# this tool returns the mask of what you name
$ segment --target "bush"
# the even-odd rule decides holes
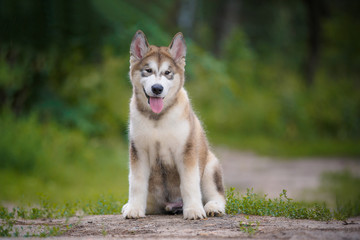
[[[0,116],[0,130],[1,134],[0,143],[0,153],[1,159],[0,164],[0,168],[13,169],[21,173],[27,173],[33,171],[41,157],[43,153],[41,152],[42,138],[36,131],[39,130],[36,125],[36,119],[33,117],[28,118],[26,121],[22,120],[17,121],[11,113],[2,113]]]
[[[0,130],[2,134],[0,141],[0,183],[2,187],[0,191],[0,199],[18,201],[22,198],[35,200],[39,192],[51,196],[52,201],[85,197],[91,197],[100,193],[112,193],[116,196],[121,196],[127,193],[127,151],[124,143],[117,140],[94,138],[87,138],[81,131],[68,129],[62,127],[53,122],[40,123],[36,116],[16,118],[10,113],[5,111],[0,114]]]

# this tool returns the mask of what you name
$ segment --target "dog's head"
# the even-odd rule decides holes
[[[130,78],[132,83],[138,106],[140,106],[142,110],[150,110],[154,113],[158,114],[171,105],[175,100],[177,92],[181,89],[184,83],[184,73],[186,49],[185,42],[182,33],[177,33],[168,47],[158,47],[153,45],[149,45],[145,35],[141,30],[138,30],[133,38],[130,49]]]

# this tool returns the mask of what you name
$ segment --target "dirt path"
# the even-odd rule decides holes
[[[219,218],[209,218],[205,220],[183,220],[182,216],[148,216],[144,219],[132,220],[125,220],[120,216],[108,215],[106,216],[87,216],[80,219],[75,218],[68,220],[34,220],[18,221],[15,226],[21,229],[20,236],[24,236],[27,231],[38,232],[53,226],[62,226],[60,230],[66,230],[62,235],[56,239],[93,239],[112,238],[135,239],[213,239],[217,238],[288,239],[360,239],[360,217],[348,220],[352,224],[345,225],[341,222],[336,221],[326,222],[269,217],[251,216],[249,220],[245,219],[244,215],[226,216]],[[283,161],[230,150],[218,147],[215,151],[221,160],[223,165],[226,185],[236,187],[241,190],[252,187],[258,192],[268,193],[270,197],[276,197],[283,189],[287,189],[290,197],[300,199],[306,198],[303,191],[319,188],[321,175],[324,172],[348,169],[356,174],[360,174],[360,161],[341,159],[321,159],[317,158],[311,159],[299,159],[295,161]],[[254,223],[259,222],[258,228],[252,236],[240,230],[239,223],[250,221]],[[71,224],[71,228],[67,231],[65,226]]]
[[[321,199],[321,196],[315,196],[316,192],[320,186],[321,182],[321,177],[324,172],[334,172],[344,170],[348,170],[354,174],[360,176],[360,159],[332,158],[305,158],[289,160],[284,160],[266,157],[261,157],[257,155],[250,153],[234,151],[223,148],[216,148],[215,151],[222,163],[224,171],[224,179],[227,187],[234,187],[243,192],[248,188],[254,188],[255,192],[267,193],[269,197],[278,197],[282,190],[286,188],[289,197],[299,200],[312,200]]]
[[[283,218],[252,216],[248,220],[242,215],[230,216],[226,216],[219,218],[209,218],[205,220],[183,220],[182,215],[174,216],[148,216],[144,219],[132,220],[125,220],[120,216],[109,215],[105,216],[89,216],[85,217],[80,220],[72,219],[66,223],[67,224],[73,224],[73,227],[56,239],[100,239],[104,238],[139,239],[224,239],[232,238],[240,239],[348,239],[360,239],[360,218],[350,219],[351,224],[345,225],[341,222],[333,221],[328,223],[308,220],[295,220]],[[38,220],[28,221],[18,222],[16,226],[22,226],[25,231],[31,226],[35,229],[46,224],[50,226],[55,225],[64,224],[65,220],[42,221]],[[259,225],[253,236],[240,230],[239,223],[246,221],[259,222]]]

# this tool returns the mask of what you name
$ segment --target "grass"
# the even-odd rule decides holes
[[[20,229],[15,225],[15,221],[19,219],[28,219],[32,220],[39,219],[54,219],[76,217],[80,218],[85,215],[96,215],[121,214],[122,205],[126,202],[111,195],[101,195],[95,200],[67,202],[62,204],[56,204],[49,201],[49,198],[43,196],[39,201],[39,206],[35,207],[15,207],[10,210],[6,207],[0,206],[0,217],[1,221],[0,230],[0,236],[6,237],[19,236]],[[35,230],[31,234],[27,232],[23,237],[43,237],[58,236],[64,233],[75,225],[70,224],[50,226],[46,226]]]
[[[34,236],[41,237],[61,235],[71,227],[70,225],[46,226],[24,234],[15,224],[17,219],[40,219],[69,218],[74,216],[119,214],[127,196],[128,183],[127,178],[128,151],[125,142],[115,137],[103,137],[87,135],[75,128],[64,127],[51,121],[41,122],[38,117],[32,116],[16,118],[11,114],[5,112],[0,114],[0,131],[2,135],[0,139],[0,199],[2,203],[16,204],[14,208],[0,207],[0,214],[1,221],[0,230],[0,236]],[[328,192],[335,203],[333,209],[328,208],[325,204],[313,204],[298,202],[288,198],[285,191],[280,194],[278,198],[273,199],[257,194],[250,190],[244,195],[240,195],[231,188],[227,193],[227,201],[226,210],[228,214],[239,214],[284,217],[299,219],[309,219],[327,221],[334,219],[343,220],[355,215],[360,215],[360,193],[358,189],[360,182],[359,178],[346,173],[328,174],[324,176],[324,190]],[[342,145],[335,142],[323,140],[316,144],[312,142],[304,142],[299,145],[295,142],[271,141],[264,137],[250,137],[242,139],[234,135],[222,135],[218,133],[214,136],[210,133],[210,139],[217,139],[217,143],[224,142],[232,146],[253,149],[264,154],[288,156],[314,155],[316,153],[346,153],[350,156],[356,156],[359,150],[355,150],[356,142],[344,141]],[[257,231],[252,222],[238,226],[250,234]],[[105,229],[102,235],[106,235]]]
[[[0,154],[1,158],[0,165],[0,198],[2,202],[9,202],[17,204],[37,201],[40,195],[45,195],[49,197],[50,202],[58,203],[86,199],[96,199],[99,194],[111,194],[118,198],[127,197],[128,153],[126,145],[118,139],[112,138],[105,139],[86,136],[82,133],[72,129],[63,128],[53,123],[40,124],[35,117],[16,119],[10,115],[0,115],[0,130],[2,134],[0,141]]]
[[[240,230],[250,235],[255,234],[260,224],[249,221],[248,215],[283,217],[295,219],[308,219],[321,221],[342,220],[359,213],[355,211],[349,212],[349,207],[355,207],[358,202],[345,208],[336,207],[333,211],[325,205],[316,203],[312,204],[294,201],[287,196],[286,189],[276,198],[271,199],[264,195],[259,195],[249,189],[245,195],[240,195],[232,188],[227,191],[226,213],[231,215],[238,214],[245,214],[246,221],[238,223]],[[85,215],[96,215],[121,214],[121,209],[126,200],[125,198],[120,199],[110,195],[102,195],[95,200],[67,202],[63,204],[57,204],[53,203],[46,197],[41,198],[37,207],[15,207],[11,210],[5,207],[0,207],[0,217],[1,221],[0,230],[0,236],[10,237],[11,236],[19,236],[19,230],[15,223],[16,219],[43,219],[68,218],[76,216],[80,218]],[[54,226],[43,228],[28,236],[43,237],[61,235],[74,225],[64,225]],[[102,234],[106,235],[104,228]]]
[[[323,191],[333,200],[332,204],[334,207],[334,212],[335,218],[340,219],[346,219],[352,216],[360,216],[360,177],[352,175],[349,171],[344,171],[342,172],[331,172],[323,174],[322,181],[322,187],[321,191]]]
[[[291,140],[277,139],[272,137],[260,136],[245,136],[237,135],[234,133],[224,134],[217,132],[213,134],[210,132],[209,136],[212,143],[219,145],[225,145],[232,148],[255,152],[258,154],[266,156],[274,156],[284,158],[309,157],[313,157],[317,156],[322,157],[335,157],[339,156],[344,157],[350,157],[358,158],[360,155],[360,142],[356,141],[333,139],[325,139],[327,138],[310,140]]]
[[[287,197],[286,189],[281,193],[278,198],[271,199],[266,197],[266,195],[262,196],[255,193],[249,189],[245,195],[240,195],[234,191],[233,188],[227,191],[227,195],[226,214],[241,214],[265,216],[284,217],[296,219],[307,219],[323,221],[329,221],[335,217],[331,212],[329,208],[327,208],[325,204],[307,204],[300,202],[295,201]]]

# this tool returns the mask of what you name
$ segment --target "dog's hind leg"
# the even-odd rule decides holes
[[[201,186],[203,198],[205,204],[204,209],[208,217],[209,216],[220,216],[225,214],[225,197],[223,181],[222,170],[218,160],[213,153],[209,151],[207,164],[206,164],[201,182]]]

